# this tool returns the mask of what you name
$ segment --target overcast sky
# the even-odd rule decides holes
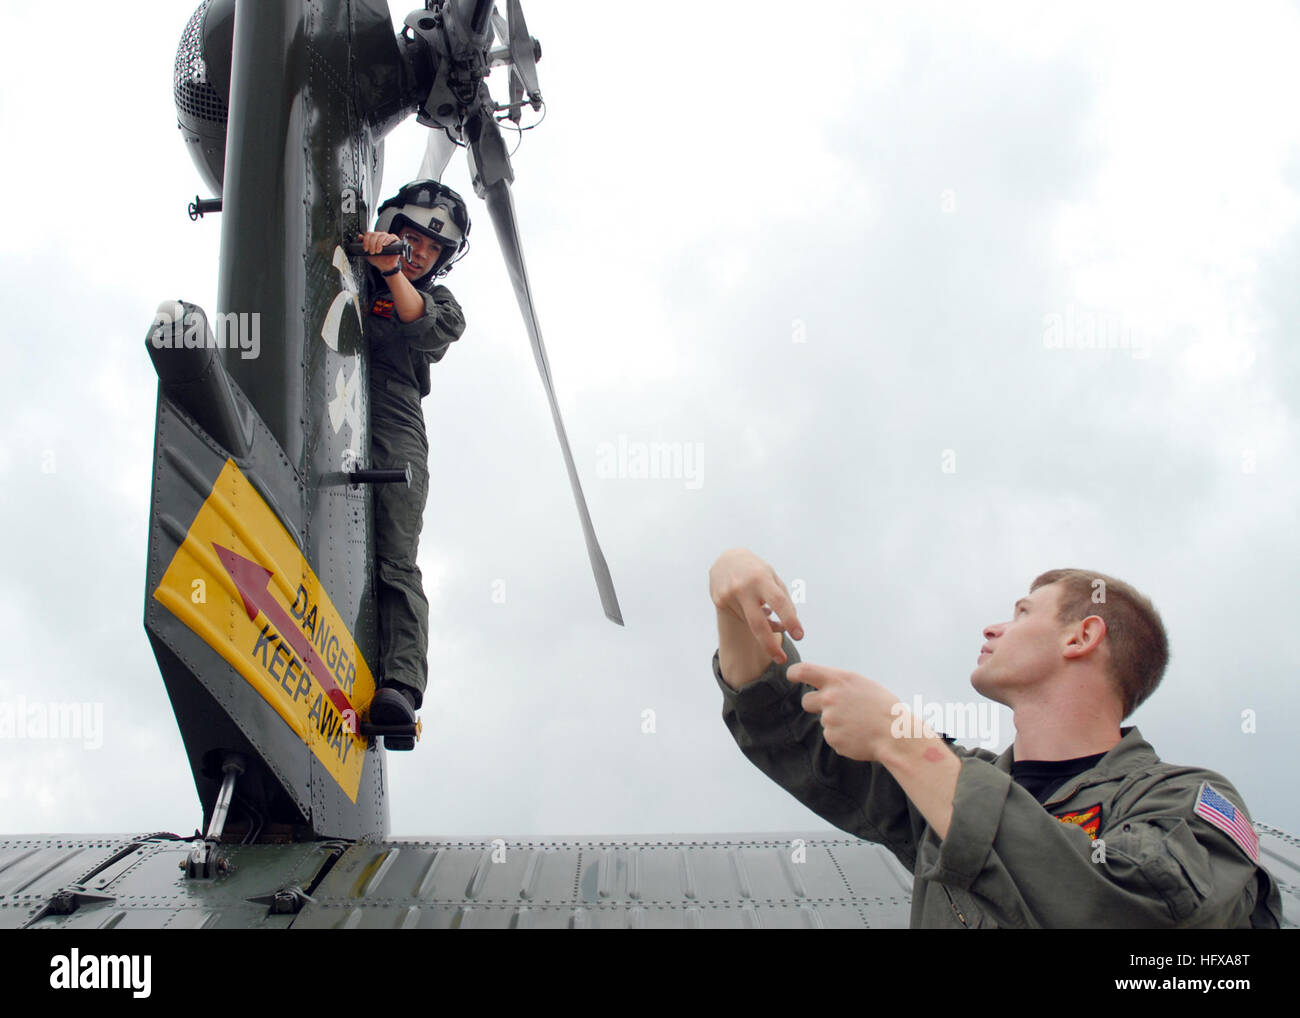
[[[1152,597],[1168,627],[1173,658],[1163,685],[1133,719],[1163,759],[1220,770],[1239,788],[1256,819],[1297,832],[1297,423],[1300,218],[1300,16],[1295,5],[1091,5],[1069,13],[1032,3],[795,5],[725,2],[679,7],[533,1],[527,9],[549,114],[515,154],[516,199],[541,319],[574,451],[627,624],[622,630],[603,619],[542,391],[483,205],[471,200],[473,250],[448,279],[470,322],[424,400],[433,476],[420,556],[431,606],[430,684],[418,751],[389,758],[396,835],[614,834],[818,829],[827,826],[747,764],[722,724],[709,662],[717,641],[706,571],[724,548],[750,546],[803,592],[804,658],[865,673],[909,701],[974,703],[969,681],[986,624],[1005,619],[1038,572],[1068,565],[1119,575]],[[156,379],[142,344],[159,300],[178,296],[215,310],[219,217],[191,224],[184,208],[202,186],[175,128],[171,61],[192,4],[136,2],[129,17],[74,28],[35,5],[6,5],[0,35],[0,190],[10,227],[0,235],[9,410],[0,416],[2,703],[88,703],[103,711],[102,742],[0,737],[0,833],[192,831],[202,820],[191,774],[142,624]],[[608,452],[666,442],[684,457],[678,477],[631,477]],[[425,138],[412,120],[389,138],[385,194],[416,174]],[[1014,738],[1009,711],[998,709],[996,749]],[[461,158],[443,179],[471,194]],[[1115,348],[1079,348],[1091,328]]]

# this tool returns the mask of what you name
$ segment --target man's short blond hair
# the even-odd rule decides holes
[[[1063,623],[1078,622],[1094,614],[1105,620],[1110,653],[1111,677],[1120,695],[1124,718],[1128,716],[1149,697],[1161,681],[1169,659],[1168,639],[1162,622],[1152,602],[1127,583],[1103,574],[1077,569],[1057,569],[1042,574],[1031,583],[1031,592],[1043,586],[1058,584],[1061,592],[1057,619]]]

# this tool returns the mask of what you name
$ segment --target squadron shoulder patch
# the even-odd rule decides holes
[[[1228,835],[1246,854],[1256,864],[1259,860],[1258,837],[1250,821],[1243,811],[1236,808],[1226,797],[1215,791],[1208,782],[1203,782],[1196,800],[1194,813]]]
[[[1101,814],[1101,804],[1099,803],[1085,809],[1061,814],[1055,814],[1056,818],[1064,823],[1071,824],[1081,827],[1093,841],[1097,839],[1100,826]]]
[[[385,297],[380,297],[375,300],[370,313],[383,317],[391,319],[393,316],[394,303],[391,298]]]

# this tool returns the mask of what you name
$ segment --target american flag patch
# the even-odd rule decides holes
[[[1249,819],[1226,798],[1215,791],[1208,782],[1203,782],[1193,812],[1228,835],[1254,862],[1258,863],[1258,839]]]

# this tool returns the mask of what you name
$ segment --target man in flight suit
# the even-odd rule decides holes
[[[746,757],[820,816],[841,829],[888,848],[914,875],[911,920],[913,928],[1278,927],[1282,903],[1276,882],[1259,864],[1258,841],[1238,791],[1217,772],[1163,763],[1135,728],[1120,723],[1154,690],[1168,661],[1168,644],[1158,614],[1146,598],[1119,580],[1075,569],[1042,574],[1015,607],[1011,621],[989,625],[971,682],[978,692],[1014,710],[1017,739],[1002,755],[952,745],[907,711],[894,695],[863,675],[801,662],[791,641],[805,635],[785,587],[770,565],[741,548],[724,553],[710,569],[710,589],[720,631],[713,672],[724,697],[723,718]]]
[[[375,230],[360,238],[371,268],[370,309],[364,326],[370,349],[371,467],[378,469],[411,468],[411,482],[376,484],[375,540],[380,647],[380,685],[369,707],[372,724],[413,724],[427,684],[428,609],[416,556],[428,490],[428,446],[420,400],[431,391],[429,369],[464,332],[464,314],[448,288],[434,283],[466,251],[469,221],[465,202],[453,191],[430,179],[410,183],[380,207]],[[414,738],[387,736],[384,741],[387,749],[414,749]],[[377,254],[400,239],[409,245],[410,256]]]

